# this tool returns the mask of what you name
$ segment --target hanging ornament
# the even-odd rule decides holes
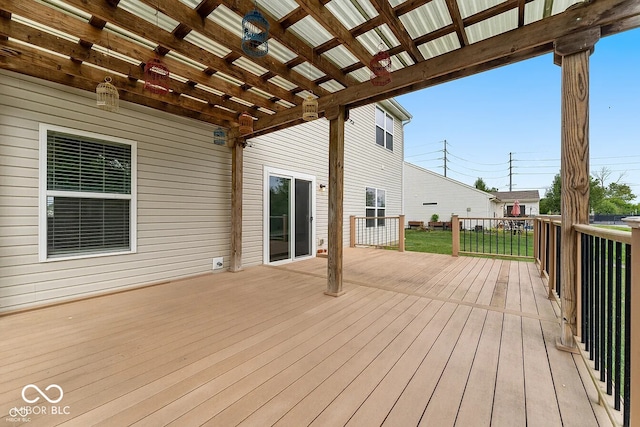
[[[227,140],[227,136],[225,131],[222,127],[218,127],[214,130],[213,135],[213,140],[214,144],[223,146],[226,145]]]
[[[311,95],[308,95],[302,104],[302,111],[303,109],[302,119],[306,121],[310,121],[318,119],[318,100]]]
[[[243,112],[239,117],[239,132],[241,135],[245,135],[253,132],[253,117],[246,112]]]
[[[103,110],[114,112],[117,112],[119,107],[119,94],[117,88],[110,82],[112,81],[111,77],[107,76],[104,82],[97,85],[96,90],[96,103],[97,107]]]
[[[164,94],[168,92],[169,88],[169,78],[170,72],[166,65],[158,58],[151,58],[146,64],[144,69],[145,81],[144,89],[153,93]]]
[[[268,41],[270,24],[257,8],[257,1],[256,4],[256,8],[245,15],[242,21],[242,48],[245,53],[252,57],[264,57],[268,52]]]
[[[383,50],[381,45],[379,52],[374,55],[370,62],[370,67],[372,71],[370,82],[375,86],[383,86],[391,82],[391,69],[392,63],[388,52]]]

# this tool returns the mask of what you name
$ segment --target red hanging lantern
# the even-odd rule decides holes
[[[144,89],[153,93],[164,94],[169,91],[169,78],[170,72],[166,65],[158,58],[153,58],[146,63],[144,71],[145,79]]]
[[[391,68],[392,64],[390,56],[387,51],[380,50],[379,52],[375,54],[370,62],[371,74],[371,83],[375,86],[383,86],[391,82]]]
[[[253,117],[246,112],[243,112],[239,117],[239,132],[241,135],[245,135],[253,132]]]

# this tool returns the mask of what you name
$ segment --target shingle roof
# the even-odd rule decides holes
[[[499,192],[492,192],[493,195],[502,201],[512,201],[519,200],[519,201],[526,200],[535,200],[539,202],[540,198],[538,190],[527,190],[523,191],[519,191]]]

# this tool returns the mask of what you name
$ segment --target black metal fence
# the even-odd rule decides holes
[[[404,215],[394,217],[358,217],[354,216],[350,217],[350,226],[351,230],[350,245],[352,247],[361,246],[394,249],[404,252]]]
[[[460,228],[460,253],[476,254],[524,258],[533,258],[534,252],[533,218],[505,217],[507,218],[459,218]]]

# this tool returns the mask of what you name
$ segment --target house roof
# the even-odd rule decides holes
[[[302,101],[308,96],[318,97],[320,115],[329,108],[340,105],[351,107],[367,104],[553,51],[555,39],[596,27],[602,37],[639,26],[640,3],[635,0],[600,0],[596,2],[525,0],[286,0],[255,2],[251,0],[3,0],[0,6],[0,67],[93,92],[108,75],[119,91],[121,99],[229,128],[237,128],[239,115],[246,110],[254,119],[254,131],[245,137],[256,136],[302,122]],[[242,18],[257,6],[270,25],[267,55],[256,58],[245,53],[241,47]],[[159,56],[170,70],[170,93],[156,94],[144,89],[144,65]],[[370,81],[372,56],[380,50],[388,52],[392,59],[391,83],[375,87]]]
[[[519,201],[529,200],[538,201],[540,200],[540,198],[538,190],[525,190],[523,191],[495,192],[492,192],[493,195],[501,201],[506,202],[518,200]]]

